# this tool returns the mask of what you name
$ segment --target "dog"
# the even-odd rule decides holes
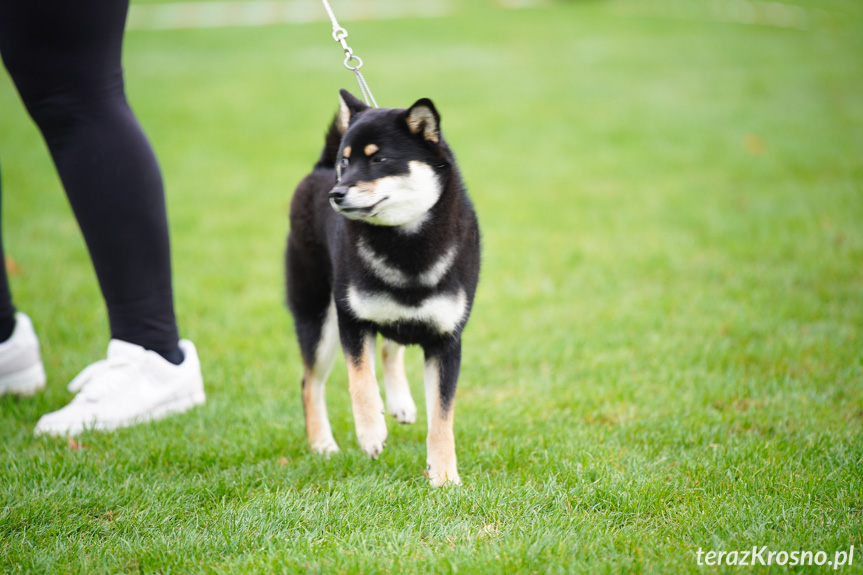
[[[369,457],[376,460],[386,445],[387,425],[374,365],[377,334],[383,337],[381,353],[387,410],[399,423],[414,423],[417,415],[404,370],[404,345],[420,345],[424,352],[424,382],[428,421],[427,472],[431,485],[460,484],[454,441],[454,399],[461,362],[461,336],[473,305],[480,269],[480,235],[476,213],[465,189],[454,155],[441,134],[439,113],[429,99],[420,99],[408,109],[370,108],[347,91],[340,90],[339,109],[326,136],[324,149],[312,172],[299,183],[292,198],[285,262],[288,306],[292,314],[304,366],[302,393],[308,442],[315,453],[330,454],[338,451],[328,418],[324,390],[340,342],[345,356],[358,444]]]

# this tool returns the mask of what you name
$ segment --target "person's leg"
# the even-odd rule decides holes
[[[7,274],[5,253],[3,249],[2,234],[2,217],[0,217],[0,343],[7,341],[12,334],[16,325],[15,314],[15,309],[12,300]],[[2,170],[0,170],[0,213],[2,213]]]
[[[108,310],[112,336],[106,358],[87,367],[68,386],[77,395],[66,407],[41,417],[34,430],[38,434],[76,434],[85,429],[115,429],[186,410],[206,400],[195,346],[187,340],[179,341],[173,307],[168,233],[161,177],[153,152],[125,100],[120,55],[128,0],[28,0],[24,2],[0,2],[0,54],[28,110],[43,134],[88,246]]]
[[[0,395],[13,394],[19,396],[29,396],[44,388],[46,381],[45,373],[40,354],[38,340],[29,317],[22,313],[16,313],[11,297],[6,267],[6,260],[2,244],[2,233],[0,233]],[[0,192],[2,192],[2,182],[0,182]]]
[[[107,306],[112,337],[155,351],[173,363],[182,361],[173,306],[169,241],[161,173],[152,150],[126,101],[121,64],[121,49],[128,1],[116,0],[29,0],[25,2],[0,2],[0,53],[26,107],[42,133],[51,154],[88,247]]]

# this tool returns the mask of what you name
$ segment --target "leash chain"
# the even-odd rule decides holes
[[[359,69],[363,66],[363,62],[361,58],[353,53],[352,49],[347,44],[345,39],[348,35],[347,31],[342,27],[338,23],[328,0],[322,0],[333,26],[333,31],[332,35],[335,41],[339,42],[346,56],[343,65],[354,73],[358,82],[363,98],[367,105],[373,105],[376,109],[378,106],[367,83]],[[356,65],[351,65],[352,61],[356,61]]]

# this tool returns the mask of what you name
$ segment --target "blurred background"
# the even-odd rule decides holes
[[[702,393],[693,381],[729,376],[736,382],[823,370],[826,381],[835,381],[850,362],[859,381],[863,231],[863,105],[861,10],[858,2],[775,2],[723,0],[429,2],[368,0],[332,2],[380,105],[405,108],[420,97],[431,97],[442,112],[442,127],[459,159],[485,233],[483,280],[467,339],[467,392],[495,394],[506,388],[568,389],[573,404],[582,404],[606,380],[632,410],[659,394]],[[215,399],[222,385],[242,385],[269,398],[294,385],[299,367],[289,316],[283,309],[282,255],[291,192],[316,159],[341,86],[358,92],[322,7],[312,0],[230,2],[133,2],[124,52],[128,97],[155,148],[164,172],[172,232],[177,306],[183,333],[202,346]],[[106,320],[88,257],[41,139],[23,109],[7,75],[0,76],[0,158],[3,168],[3,228],[16,300],[39,324],[56,380],[69,379],[86,358],[103,354]],[[57,385],[46,396],[57,402],[66,393]]]
[[[457,152],[483,224],[486,264],[474,328],[513,363],[584,358],[585,347],[626,335],[609,325],[630,326],[652,310],[643,329],[653,332],[667,322],[713,319],[706,337],[739,321],[745,334],[757,333],[761,300],[801,297],[814,294],[808,282],[823,282],[833,306],[859,295],[860,219],[861,130],[861,9],[857,2],[768,2],[751,0],[468,1],[333,1],[380,105],[404,108],[420,97],[431,97],[443,112],[443,129]],[[291,190],[314,162],[341,86],[357,91],[321,6],[313,0],[240,2],[132,2],[124,55],[128,96],[161,161],[170,206],[179,314],[187,335],[240,330],[262,337],[281,338],[290,328],[281,309],[281,253]],[[4,228],[20,308],[41,310],[60,337],[102,348],[104,316],[86,254],[45,149],[5,74],[0,77],[0,160],[3,166]],[[835,334],[854,325],[858,308],[836,314]],[[530,349],[532,339],[504,336],[540,332],[556,341]],[[694,334],[675,329],[665,337],[690,339]],[[789,300],[781,313],[797,313]]]

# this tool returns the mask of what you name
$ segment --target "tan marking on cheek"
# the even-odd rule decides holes
[[[360,181],[351,189],[355,189],[358,193],[365,194],[374,194],[376,190],[376,184],[373,182],[364,182]]]
[[[351,152],[352,154],[352,150],[351,146],[347,146],[344,148],[343,155],[346,158],[350,158]]]
[[[370,156],[379,151],[379,147],[375,144],[369,144],[364,148],[364,152],[366,156]]]

